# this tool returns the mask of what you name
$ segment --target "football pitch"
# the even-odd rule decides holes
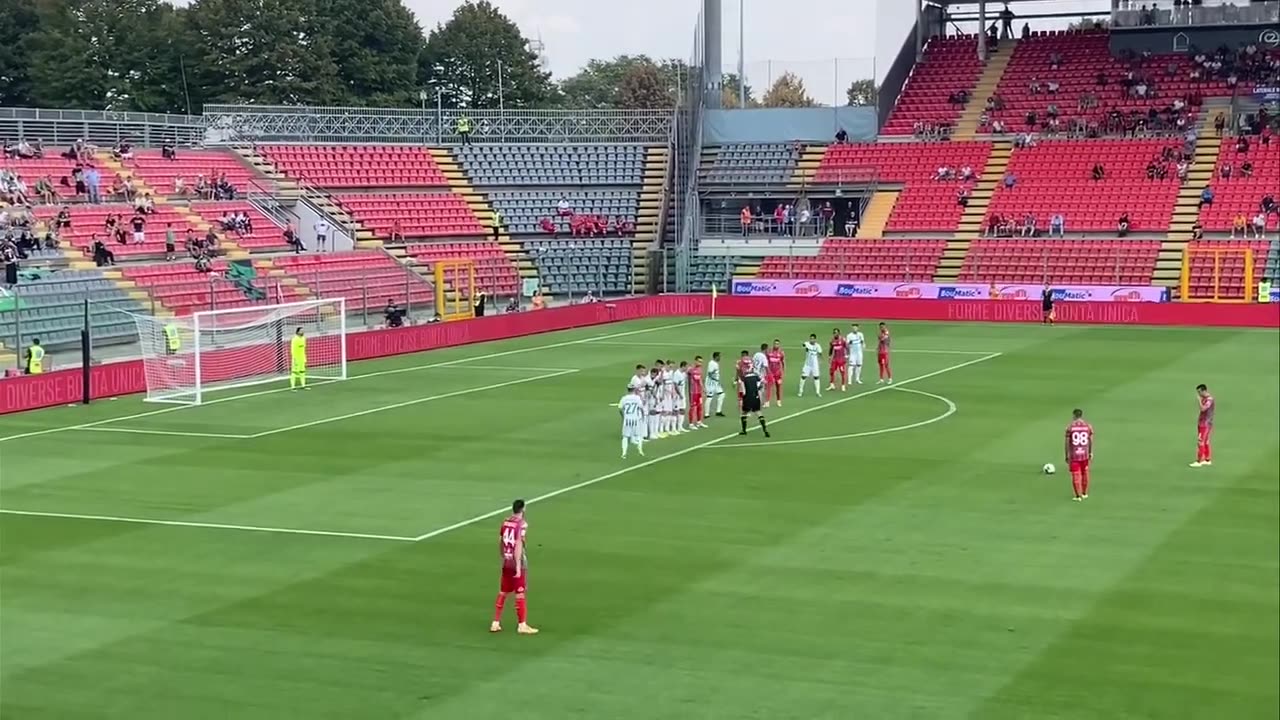
[[[835,719],[974,718],[982,720],[1150,718],[1275,719],[1280,707],[1280,335],[1269,331],[895,323],[894,386],[874,385],[874,357],[861,387],[796,398],[801,343],[812,331],[825,341],[835,323],[828,320],[707,320],[665,318],[563,332],[352,364],[350,379],[291,394],[284,383],[221,394],[200,408],[154,405],[133,397],[0,418],[0,717],[27,720],[222,718],[253,719]],[[791,362],[784,405],[766,410],[773,437],[739,436],[732,405],[706,429],[646,444],[646,457],[620,458],[617,403],[636,364],[722,351],[728,369],[739,351],[781,337]],[[529,606],[537,637],[517,637],[510,602],[502,635],[487,632],[498,582],[497,528],[512,498],[531,499]],[[1063,431],[1076,406],[1097,429],[1090,497],[1075,504],[1063,462]],[[1196,384],[1204,382],[1218,400],[1213,467],[1194,469]]]

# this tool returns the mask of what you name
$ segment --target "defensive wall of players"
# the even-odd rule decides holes
[[[619,300],[615,302],[573,305],[539,311],[507,314],[462,321],[373,330],[350,334],[346,341],[350,360],[369,359],[645,318],[672,317],[774,317],[888,320],[953,321],[1039,323],[1042,317],[1039,302],[1021,301],[739,297],[698,295],[662,295]],[[1232,305],[1109,302],[1065,302],[1056,307],[1058,323],[1179,326],[1280,328],[1280,304]],[[0,414],[77,403],[83,399],[86,375],[78,368],[7,379],[0,386]],[[141,359],[94,365],[86,377],[91,400],[145,392],[146,383]]]

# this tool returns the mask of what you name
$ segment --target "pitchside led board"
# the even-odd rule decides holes
[[[732,294],[738,296],[870,298],[961,300],[993,300],[991,285],[973,284],[903,283],[802,280],[739,280],[732,283]],[[1169,298],[1168,289],[1148,286],[1052,286],[1054,300],[1062,302],[1167,302]],[[994,286],[1000,300],[1040,300],[1043,289],[1040,285],[1015,284]]]

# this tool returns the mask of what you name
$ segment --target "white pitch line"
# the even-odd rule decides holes
[[[567,369],[554,372],[471,388],[463,389],[421,398],[316,420],[248,435],[243,439],[256,439],[272,435],[360,417],[381,412],[407,407],[427,402],[439,400],[531,382],[550,379],[578,372],[578,370]]]
[[[451,366],[442,369],[493,371],[541,372],[579,371],[579,368],[552,367],[510,365],[459,365],[457,366]]]
[[[897,385],[891,387],[897,391],[921,395],[936,399],[946,404],[947,408],[942,414],[928,419],[908,424],[866,431],[821,437],[720,444],[712,446],[716,449],[732,449],[736,448],[804,444],[860,438],[905,431],[941,422],[957,412],[958,408],[954,402],[943,396],[910,388],[904,388]]]
[[[191,432],[143,429],[106,427],[84,427],[77,430],[92,432],[104,432],[151,435],[194,437],[222,439],[236,439],[240,440],[251,439],[252,435],[236,434]]]
[[[530,504],[544,501],[576,490],[591,486],[652,465],[697,451],[737,437],[739,432],[722,436],[657,457],[529,499],[525,503]],[[999,357],[1003,353],[988,353],[980,357],[907,379],[896,384],[879,386],[869,391],[843,397],[839,399],[792,413],[772,420],[773,425],[860,398],[866,397],[927,379]],[[498,516],[510,511],[505,507],[416,536],[415,541],[424,541]]]
[[[1,514],[97,521],[149,525],[186,527],[283,534],[338,537],[407,542],[414,542],[415,538],[402,536],[338,531],[317,530],[189,521],[142,518],[102,515],[35,511],[8,509],[0,509]]]
[[[436,363],[378,371],[351,376],[347,381],[384,376],[429,369],[450,367],[470,362],[583,344],[596,340],[623,337],[711,322],[706,318],[656,327],[646,328],[525,348],[520,348]],[[75,425],[56,427],[5,436],[0,436],[0,443],[20,439],[73,430],[80,430],[118,422],[196,408],[223,402],[245,399],[288,391],[287,386],[211,400],[200,405],[181,405]]]
[[[594,341],[589,344],[605,346],[670,348],[705,348],[706,344],[633,342]],[[990,351],[977,351],[942,349],[932,349],[894,348],[893,353],[926,354],[972,356],[981,356],[990,354]]]

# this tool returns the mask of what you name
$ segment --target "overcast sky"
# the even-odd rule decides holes
[[[779,74],[790,69],[803,77],[811,93],[825,104],[853,80],[883,74],[914,21],[912,0],[744,0],[723,0],[723,69],[733,72],[738,64],[740,2],[745,3],[746,76],[759,93]],[[590,59],[626,54],[687,58],[691,53],[701,0],[491,0],[531,38],[543,41],[549,68],[557,79],[573,74]],[[405,0],[427,33],[451,16],[457,3],[452,0]],[[1109,6],[1108,0],[1041,0],[1014,4],[1014,10],[1072,12]],[[1061,28],[1067,21],[1052,23]],[[988,2],[998,11],[1000,4]]]

